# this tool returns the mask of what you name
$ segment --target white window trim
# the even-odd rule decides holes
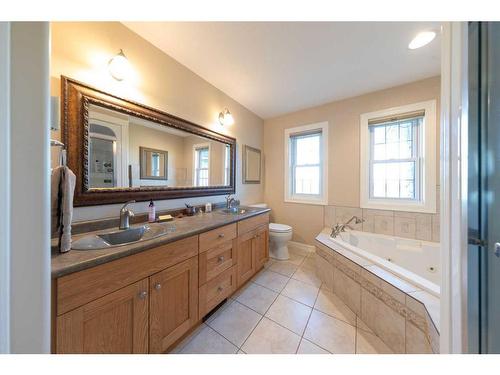
[[[363,208],[432,213],[436,213],[436,100],[432,100],[363,114],[360,117],[360,207]],[[423,142],[420,142],[419,147],[422,147],[421,152],[423,156],[421,177],[422,181],[421,199],[418,201],[395,199],[370,199],[369,159],[370,155],[370,137],[368,124],[370,119],[392,116],[420,110],[424,110],[425,114],[422,125],[423,127]]]
[[[192,170],[193,176],[193,185],[196,186],[202,186],[200,185],[196,185],[197,181],[196,180],[196,150],[199,148],[208,148],[209,159],[208,160],[208,177],[207,175],[208,181],[208,185],[206,186],[210,186],[211,156],[211,147],[210,143],[202,143],[200,144],[194,144],[193,147],[193,172]]]
[[[285,129],[284,136],[284,153],[284,202],[296,203],[322,205],[328,205],[328,126],[328,122],[320,122],[297,127]],[[314,130],[322,130],[322,139],[321,172],[321,195],[317,196],[308,195],[292,195],[291,188],[290,148],[290,144],[289,140],[291,134],[310,131]]]

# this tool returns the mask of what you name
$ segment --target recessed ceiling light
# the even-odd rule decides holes
[[[436,36],[436,32],[432,31],[425,31],[417,34],[410,43],[409,42],[408,48],[413,50],[424,46],[431,42]]]

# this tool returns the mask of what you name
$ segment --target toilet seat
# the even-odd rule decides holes
[[[292,231],[292,227],[284,224],[275,223],[271,223],[270,222],[269,227],[270,232],[279,233],[285,233],[290,232]]]

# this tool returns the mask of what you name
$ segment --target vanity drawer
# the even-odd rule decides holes
[[[265,213],[265,214],[258,215],[248,219],[243,220],[239,222],[238,223],[238,235],[240,235],[248,232],[255,229],[260,226],[264,224],[268,224],[269,222],[269,213]]]
[[[201,252],[209,250],[235,238],[237,234],[237,228],[236,223],[228,225],[206,232],[199,235],[199,250],[201,254]]]
[[[232,294],[236,289],[237,284],[236,281],[236,266],[233,266],[200,287],[199,292],[199,318],[201,319],[209,312],[221,302]]]
[[[233,242],[235,240],[230,240],[216,247],[200,253],[199,258],[199,284],[201,285],[217,276],[229,268],[236,264],[237,257],[236,256],[236,247]]]

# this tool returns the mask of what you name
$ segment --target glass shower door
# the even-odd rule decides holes
[[[469,264],[468,328],[469,351],[481,353],[500,353],[500,23],[488,22],[486,23],[470,23],[469,38],[469,93],[469,180],[468,193],[469,211],[468,215],[469,229]]]

